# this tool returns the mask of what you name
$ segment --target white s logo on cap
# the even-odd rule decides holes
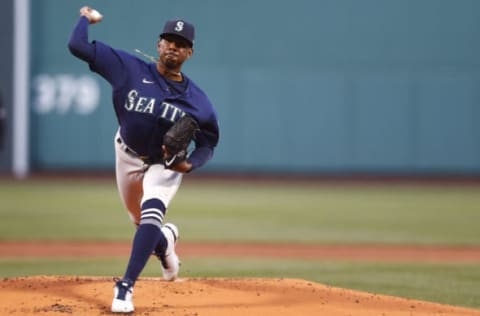
[[[180,32],[183,30],[184,26],[184,22],[182,21],[177,21],[175,29],[175,31]]]

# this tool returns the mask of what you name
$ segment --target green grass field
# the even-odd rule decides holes
[[[365,243],[455,245],[480,245],[480,186],[383,184],[368,185],[285,182],[254,183],[229,181],[200,181],[187,179],[171,205],[167,218],[181,227],[182,241],[259,241],[313,243]],[[183,260],[182,275],[186,277],[208,276],[273,277],[301,278],[336,286],[451,304],[480,308],[480,264],[412,263],[365,263],[306,260],[249,259],[239,258],[201,258]],[[69,179],[13,181],[0,179],[0,240],[131,240],[134,230],[119,200],[113,180],[90,181]],[[20,276],[41,274],[90,275],[121,275],[128,258],[78,259],[26,259],[2,258],[0,262],[0,277]],[[159,275],[158,263],[151,259],[144,272],[144,276]]]

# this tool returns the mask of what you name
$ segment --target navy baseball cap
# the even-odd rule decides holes
[[[181,19],[174,20],[170,20],[165,23],[163,31],[160,35],[161,39],[165,35],[169,34],[172,35],[176,35],[181,37],[188,41],[192,47],[194,42],[195,34],[195,29],[193,25]]]

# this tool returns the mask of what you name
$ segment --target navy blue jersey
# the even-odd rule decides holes
[[[112,86],[113,105],[120,128],[120,134],[125,144],[140,156],[147,156],[151,158],[162,157],[162,140],[165,133],[181,116],[188,114],[194,117],[199,123],[200,131],[196,133],[195,148],[188,159],[192,163],[193,169],[202,165],[212,157],[214,147],[218,144],[219,134],[217,116],[212,104],[204,92],[190,79],[182,72],[183,82],[177,82],[167,79],[158,72],[155,63],[149,63],[127,52],[113,48],[106,44],[99,41],[88,42],[88,19],[81,16],[70,38],[69,47],[74,55],[89,63],[90,69],[105,78]]]

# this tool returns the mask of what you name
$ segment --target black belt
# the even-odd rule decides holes
[[[123,151],[132,156],[141,160],[146,163],[151,163],[151,161],[149,157],[147,156],[142,156],[138,154],[133,150],[128,147],[123,141],[121,138],[122,137],[117,137],[116,142],[121,145],[124,145],[121,148]]]

